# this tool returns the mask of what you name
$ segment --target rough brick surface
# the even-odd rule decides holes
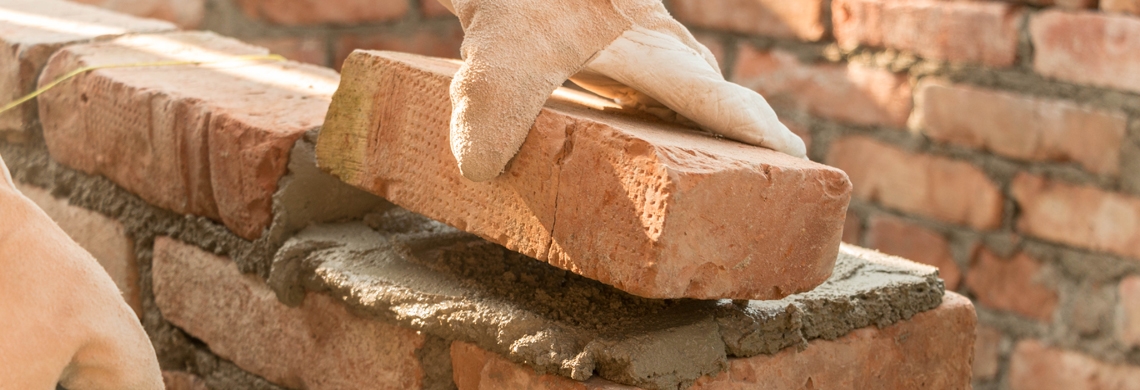
[[[196,29],[202,21],[205,14],[205,8],[206,0],[70,0],[76,2],[90,4],[114,11],[136,16],[170,21],[184,29]]]
[[[457,63],[405,54],[381,52],[356,52],[346,64],[342,82],[317,145],[318,165],[346,182],[382,196],[403,207],[476,234],[514,250],[637,295],[660,298],[674,297],[771,299],[810,289],[827,279],[835,260],[851,186],[845,175],[834,169],[760,148],[713,138],[674,126],[603,113],[556,97],[541,114],[523,147],[502,176],[487,183],[473,183],[460,176],[448,144],[450,109],[448,88]]]
[[[1140,346],[1140,276],[1131,276],[1123,279],[1118,286],[1119,301],[1117,309],[1117,337],[1123,344],[1131,346]]]
[[[327,24],[346,25],[372,23],[396,20],[407,14],[410,9],[409,0],[236,0],[240,7],[249,17],[283,25],[314,25]]]
[[[976,299],[980,305],[996,309],[1009,311],[1028,318],[1046,322],[1051,321],[1058,302],[1058,294],[1055,289],[1044,284],[1041,280],[1044,264],[1024,253],[1019,253],[1008,259],[1001,258],[984,247],[976,256],[966,276],[966,284],[974,294]]]
[[[730,31],[738,33],[813,41],[817,41],[827,36],[827,28],[824,23],[825,15],[825,2],[821,0],[672,0],[670,9],[675,18],[689,26]]]
[[[1001,361],[1000,363],[1001,344],[1004,336],[1000,330],[990,326],[980,325],[977,329],[974,347],[974,360],[972,370],[973,380],[990,380],[995,378],[999,372]]]
[[[1085,12],[1069,12],[1048,10],[1036,14],[1031,18],[1029,29],[1035,53],[1034,66],[1036,71],[1044,75],[1075,83],[1140,92],[1140,72],[1135,71],[1140,67],[1140,18],[1121,15]]]
[[[1093,187],[1073,185],[1024,173],[1015,178],[1010,191],[1022,210],[1017,222],[1017,228],[1024,233],[1049,240],[1091,250],[1108,252],[1140,259],[1140,198],[1109,192]]]
[[[1120,168],[1121,144],[1126,133],[1127,117],[1122,113],[1086,108],[1071,102],[1049,99],[960,85],[950,85],[936,82],[920,85],[917,94],[918,107],[915,124],[927,135],[936,140],[991,151],[997,154],[1023,160],[1040,161],[1075,162],[1091,172],[1103,175],[1116,175]]]
[[[162,374],[163,380],[166,390],[209,390],[204,380],[195,375],[189,373],[178,371],[163,371]]]
[[[883,125],[897,127],[905,126],[913,104],[911,94],[912,89],[906,76],[868,67],[855,63],[843,65],[835,64],[804,64],[792,53],[780,50],[761,51],[749,44],[741,44],[734,66],[732,81],[757,91],[777,107],[787,107],[840,121],[861,125]]]
[[[1027,339],[1018,343],[1011,357],[1009,373],[1009,387],[1014,390],[1053,390],[1136,389],[1140,388],[1140,367],[1112,364],[1097,360],[1092,357],[1077,352],[1044,346],[1039,340]]]
[[[999,228],[1001,222],[1004,198],[996,185],[978,168],[966,162],[940,157],[909,153],[870,138],[859,136],[848,136],[837,141],[833,144],[827,158],[827,163],[847,172],[854,186],[854,196],[870,201],[878,202],[887,207],[923,215],[951,223],[965,225],[984,230]]]
[[[530,390],[633,390],[637,388],[617,384],[597,377],[581,382],[567,378],[550,374],[540,375],[530,368],[512,362],[496,354],[484,350],[475,345],[463,342],[453,342],[450,349],[453,377],[457,390],[525,389]]]
[[[939,268],[939,276],[944,280],[946,289],[951,291],[956,290],[961,279],[961,272],[954,260],[950,248],[949,242],[944,235],[926,228],[890,216],[877,216],[870,220],[869,229],[867,234],[868,246],[888,254],[897,256]]]
[[[906,1],[883,0],[837,0],[832,2],[832,15],[836,39],[843,48],[853,49],[859,46],[885,47],[912,52],[927,58],[960,62],[974,62],[996,67],[1012,66],[1017,60],[1018,31],[1022,13],[1016,5],[994,2]]]
[[[338,77],[332,70],[288,62],[270,63],[230,63],[226,65],[104,69],[85,74],[44,94],[40,99],[40,111],[46,141],[53,158],[64,164],[86,172],[103,175],[152,204],[181,213],[199,215],[217,219],[243,238],[256,239],[271,220],[271,199],[280,178],[285,174],[290,148],[303,133],[321,125]],[[266,50],[206,33],[197,32],[152,36],[132,36],[101,43],[71,46],[61,51],[46,68],[42,80],[50,80],[79,66],[175,60],[226,61],[237,55],[264,54]]]
[[[141,317],[142,310],[140,292],[138,283],[139,273],[134,249],[134,242],[127,234],[123,225],[117,221],[92,211],[71,205],[64,199],[57,199],[47,190],[17,183],[17,188],[42,209],[75,241],[92,255],[107,272],[120,290],[126,302]]]
[[[164,318],[206,344],[217,355],[233,362],[239,367],[277,384],[293,388],[321,389],[419,389],[424,375],[415,352],[424,345],[424,338],[416,332],[385,323],[353,316],[332,297],[310,293],[298,308],[290,308],[279,302],[273,292],[256,276],[242,274],[232,261],[172,239],[161,237],[155,240],[153,271],[155,300]]]
[[[62,46],[135,32],[153,32],[174,30],[176,26],[163,22],[139,19],[87,6],[59,0],[7,0],[0,4],[0,92],[0,102],[8,103],[34,90],[38,76],[51,55]],[[22,132],[33,123],[36,113],[35,102],[30,102],[0,116],[0,132]]]
[[[346,34],[337,39],[334,63],[334,67],[340,70],[345,59],[355,50],[379,50],[403,52],[445,58],[460,58],[460,49],[464,35],[460,25],[458,21],[440,26],[427,26],[416,29],[399,32],[389,32],[374,34]]]
[[[1140,15],[1140,0],[1100,0],[1099,5],[1101,10],[1108,12],[1128,13],[1129,14]]]

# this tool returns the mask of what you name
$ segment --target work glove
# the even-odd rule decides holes
[[[802,158],[807,153],[804,142],[780,123],[766,100],[754,91],[726,81],[710,51],[695,40],[686,28],[670,16],[660,0],[438,0],[460,18],[465,35],[462,50],[464,62],[449,88],[453,108],[449,141],[462,176],[474,181],[488,181],[498,176],[520,148],[549,96],[568,79],[588,90],[613,100],[622,106],[640,109],[664,118],[679,114],[710,132],[745,143],[772,149]]]

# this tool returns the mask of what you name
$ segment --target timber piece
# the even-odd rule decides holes
[[[510,249],[639,296],[652,298],[743,299],[776,299],[815,288],[829,277],[837,255],[852,184],[841,170],[764,149],[713,137],[705,133],[619,111],[598,99],[564,90],[557,91],[538,118],[522,148],[500,177],[480,184],[461,177],[447,141],[451,108],[448,89],[459,62],[399,53],[357,51],[344,64],[342,79],[317,142],[318,165],[341,180],[387,199],[400,206],[480,236]]]

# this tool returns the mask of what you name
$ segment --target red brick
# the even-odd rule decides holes
[[[849,211],[844,224],[844,230],[842,238],[842,241],[854,245],[861,245],[862,233],[862,222],[858,216],[854,213]]]
[[[408,0],[236,0],[242,11],[251,18],[282,25],[318,25],[322,24],[351,25],[391,21],[403,18],[410,9]]]
[[[1035,53],[1034,66],[1038,73],[1070,82],[1140,92],[1140,60],[1140,18],[1118,15],[1088,12],[1069,12],[1048,10],[1036,14],[1031,18],[1029,29]]]
[[[453,379],[458,390],[524,389],[531,390],[631,390],[636,388],[617,384],[595,377],[583,382],[575,381],[571,379],[550,374],[540,375],[530,368],[512,362],[500,356],[482,349],[474,345],[458,341],[452,343],[450,350],[452,365]]]
[[[1014,64],[1017,56],[1019,26],[1022,14],[1018,7],[1011,4],[991,2],[902,1],[888,0],[837,0],[832,3],[832,15],[836,39],[842,48],[853,49],[859,46],[886,47],[915,53],[923,57],[954,62],[972,62],[997,67],[1006,67]]]
[[[163,380],[166,390],[209,390],[204,380],[195,375],[189,373],[177,371],[163,371],[162,374]]]
[[[779,50],[761,51],[748,44],[741,44],[734,67],[733,81],[758,92],[778,107],[787,107],[836,120],[861,125],[883,125],[897,127],[905,126],[912,107],[911,86],[906,76],[864,66],[856,63],[844,64],[804,64],[792,53]]]
[[[428,56],[448,58],[459,58],[461,45],[463,40],[463,32],[460,23],[456,22],[442,27],[422,27],[412,31],[392,32],[370,35],[346,34],[340,37],[336,43],[336,50],[333,68],[340,69],[345,59],[355,50],[378,50],[404,52]]]
[[[997,377],[1000,369],[1001,345],[1004,335],[999,329],[988,326],[980,325],[978,327],[974,347],[974,359],[972,372],[974,380],[991,380]]]
[[[157,32],[174,30],[175,26],[164,22],[145,20],[118,14],[93,7],[59,0],[10,0],[4,2],[0,17],[0,102],[8,103],[33,91],[36,87],[37,78],[51,55],[63,46],[136,32]],[[0,116],[0,133],[23,134],[36,119],[36,105],[32,101]]]
[[[1130,276],[1125,278],[1120,282],[1119,289],[1119,302],[1117,310],[1117,337],[1124,344],[1130,346],[1140,346],[1140,276]]]
[[[303,133],[321,125],[338,77],[332,70],[288,62],[260,63],[223,66],[102,69],[83,75],[44,94],[39,100],[45,138],[52,157],[68,166],[93,174],[100,174],[155,205],[180,213],[200,215],[219,220],[240,236],[251,240],[259,237],[271,220],[272,198],[280,178],[285,174],[290,149]],[[132,36],[95,44],[71,46],[62,50],[44,70],[44,82],[83,65],[117,64],[177,59],[210,61],[231,60],[235,55],[264,54],[265,50],[204,32],[149,36]]]
[[[263,38],[247,40],[249,43],[269,49],[272,53],[281,55],[291,60],[306,63],[323,66],[328,66],[328,54],[329,48],[324,39],[318,37],[304,36],[300,37]]]
[[[827,159],[828,163],[847,172],[854,186],[854,196],[869,201],[877,202],[891,208],[922,215],[951,223],[970,226],[982,230],[993,230],[1001,225],[1004,198],[997,186],[978,168],[966,162],[940,157],[910,153],[869,138],[860,136],[849,136],[836,141],[832,146]]]
[[[1058,302],[1058,295],[1055,289],[1042,284],[1040,280],[1044,264],[1024,253],[1019,253],[1008,259],[1000,258],[984,247],[976,256],[967,273],[965,283],[975,295],[976,299],[980,305],[996,309],[1009,311],[1025,317],[1042,321],[1051,321]]]
[[[171,22],[184,29],[196,29],[202,22],[205,12],[205,0],[70,0],[77,2],[98,6],[107,9],[126,14],[147,18],[159,19]]]
[[[1073,185],[1023,173],[1014,180],[1010,191],[1022,209],[1017,224],[1018,230],[1030,235],[1086,249],[1109,252],[1140,259],[1140,198],[1105,191],[1094,187]]]
[[[442,5],[439,0],[421,0],[422,7],[422,11],[426,17],[431,17],[454,16],[447,8]]]
[[[310,293],[298,308],[290,308],[279,302],[268,286],[254,275],[243,275],[232,261],[169,238],[160,237],[155,240],[153,271],[155,301],[165,319],[206,344],[212,352],[243,369],[277,384],[292,388],[321,389],[420,389],[424,372],[415,353],[425,344],[423,336],[414,331],[352,315],[342,305],[326,295]]]
[[[817,41],[827,36],[827,28],[824,22],[824,1],[818,0],[672,0],[670,9],[674,17],[686,25],[748,34],[797,39],[807,41]]]
[[[459,63],[399,53],[357,52],[346,61],[343,86],[337,93],[317,144],[318,165],[346,182],[381,196],[407,209],[473,233],[505,247],[637,295],[658,298],[734,298],[771,299],[814,288],[829,276],[837,255],[850,187],[847,177],[836,169],[761,148],[723,140],[664,124],[589,109],[555,94],[555,102],[542,111],[517,155],[500,177],[481,184],[461,177],[448,143],[450,112],[449,85]]]
[[[939,275],[944,280],[946,289],[952,291],[957,290],[961,277],[961,273],[953,258],[947,238],[939,233],[894,217],[884,216],[871,217],[867,238],[869,247],[893,255],[939,268]]]
[[[1137,15],[1140,15],[1140,0],[1100,0],[1099,6],[1102,11],[1109,12],[1125,13]]]
[[[923,133],[936,140],[991,151],[997,154],[1017,159],[1032,161],[1074,162],[1097,174],[1115,176],[1120,168],[1121,145],[1126,134],[1127,118],[1123,113],[1091,109],[1070,102],[960,85],[950,85],[935,82],[919,85],[918,94],[917,125],[922,128]]]
[[[1019,342],[1011,357],[1009,373],[1009,387],[1014,390],[1083,390],[1106,389],[1140,389],[1140,367],[1107,363],[1077,352],[1048,347],[1035,339],[1027,339]]]

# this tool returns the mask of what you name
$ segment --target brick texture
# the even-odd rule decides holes
[[[885,47],[912,52],[927,58],[957,62],[973,62],[995,67],[1005,67],[1013,65],[1017,59],[1018,31],[1022,13],[1017,6],[1008,3],[988,2],[906,1],[883,0],[834,0],[831,5],[836,39],[843,48],[853,49],[859,46]]]
[[[1124,13],[1136,15],[1140,15],[1140,0],[1100,0],[1099,6],[1102,11],[1111,12]]]
[[[450,350],[453,378],[457,390],[483,390],[506,389],[549,390],[633,390],[637,388],[617,384],[597,377],[592,378],[584,382],[580,382],[567,378],[550,374],[540,375],[531,368],[514,363],[496,354],[484,350],[472,344],[457,341],[452,343]]]
[[[258,238],[271,220],[272,197],[279,179],[285,174],[290,150],[298,137],[321,124],[339,78],[331,70],[293,63],[233,63],[222,66],[103,69],[88,73],[58,87],[40,97],[40,112],[46,141],[53,158],[70,167],[105,176],[150,203],[179,213],[200,215],[218,220],[247,240]],[[266,50],[206,33],[197,32],[152,36],[132,36],[101,43],[71,46],[61,51],[46,68],[42,80],[50,80],[79,66],[172,60],[231,61],[235,55],[264,54]]]
[[[1110,364],[1076,352],[1048,347],[1037,340],[1027,339],[1018,343],[1011,357],[1009,377],[1009,387],[1014,390],[1081,390],[1104,389],[1140,389],[1140,367]]]
[[[981,306],[1012,312],[1025,317],[1047,322],[1052,320],[1054,312],[1058,304],[1058,295],[1055,289],[1042,283],[1040,279],[1044,265],[1037,260],[1023,253],[1019,253],[1008,259],[1002,259],[984,247],[975,257],[966,276],[966,284],[974,294],[976,299]]]
[[[319,25],[323,24],[348,25],[382,22],[400,19],[410,11],[409,0],[236,0],[243,12],[251,18],[282,25]]]
[[[525,144],[502,176],[487,183],[474,183],[460,176],[448,143],[450,108],[448,89],[457,63],[406,54],[382,52],[357,52],[346,62],[343,87],[337,94],[317,145],[318,165],[350,184],[375,193],[403,207],[479,235],[508,248],[640,296],[659,298],[736,298],[771,299],[814,288],[829,276],[837,254],[850,188],[847,177],[836,169],[756,147],[712,138],[676,128],[605,114],[565,101],[551,105],[540,115]],[[374,100],[381,89],[386,95],[383,100]]]
[[[1121,145],[1126,134],[1127,118],[1123,113],[1091,109],[1069,102],[959,85],[950,85],[936,82],[920,85],[917,94],[917,124],[926,135],[936,140],[991,151],[996,154],[1029,161],[1075,162],[1091,172],[1103,175],[1116,175],[1120,168]]]
[[[966,162],[933,156],[909,153],[870,138],[859,136],[849,136],[835,141],[827,157],[827,163],[847,172],[854,186],[854,197],[880,203],[884,206],[982,230],[990,230],[999,227],[1001,222],[1004,198],[998,188],[980,169]]]
[[[939,275],[944,280],[946,289],[951,291],[956,290],[961,280],[961,272],[953,258],[948,240],[944,235],[926,228],[889,216],[876,216],[871,219],[867,236],[868,246],[883,252],[939,268]]]
[[[0,94],[0,101],[5,104],[33,91],[36,87],[37,78],[53,53],[65,45],[84,42],[136,32],[157,32],[174,30],[176,26],[163,22],[139,19],[87,6],[59,0],[7,0],[0,11]],[[36,102],[30,102],[0,116],[0,132],[23,132],[33,123],[36,116]]]
[[[1017,229],[1030,235],[1076,247],[1113,253],[1140,259],[1140,198],[1109,192],[1093,187],[1073,185],[1024,173],[1016,177],[1010,191],[1022,210],[1017,222]]]
[[[1119,15],[1085,12],[1069,12],[1048,10],[1035,14],[1031,19],[1029,29],[1035,53],[1034,69],[1043,75],[1079,84],[1086,84],[1135,92],[1140,92],[1140,72],[1135,71],[1140,67],[1140,18]]]
[[[142,315],[138,265],[136,261],[134,242],[127,234],[123,225],[119,222],[103,215],[83,208],[70,205],[67,200],[54,198],[50,192],[44,189],[17,183],[17,189],[39,206],[73,240],[90,253],[107,272],[121,292],[124,299],[137,315]]]
[[[184,29],[196,29],[201,23],[205,14],[205,8],[206,0],[70,0],[76,2],[94,5],[117,12],[142,17],[169,21]]]
[[[1119,301],[1117,309],[1117,337],[1124,344],[1130,346],[1140,346],[1140,276],[1130,276],[1123,279],[1118,286]]]
[[[310,294],[298,308],[290,308],[280,303],[267,285],[255,276],[242,274],[232,261],[172,239],[161,237],[155,240],[153,267],[155,300],[164,318],[206,344],[213,353],[234,363],[241,368],[282,386],[309,389],[420,389],[424,372],[415,353],[425,344],[423,336],[414,331],[352,315],[339,303],[326,295]]]
[[[749,44],[740,44],[734,67],[732,81],[757,91],[777,107],[795,109],[839,121],[860,125],[881,125],[897,127],[905,126],[912,107],[911,87],[905,75],[869,68],[856,63],[845,64],[804,64],[794,54],[781,50],[761,51]]]
[[[441,26],[434,26],[399,32],[389,32],[377,34],[349,34],[343,35],[337,40],[334,67],[340,69],[345,59],[355,50],[379,50],[403,52],[445,58],[460,58],[460,48],[464,37],[461,25],[457,22]]]
[[[729,31],[739,33],[813,41],[820,40],[828,35],[825,19],[825,2],[821,0],[671,0],[670,10],[676,19],[689,26]]]
[[[978,327],[974,347],[974,360],[972,368],[973,379],[985,381],[995,379],[1000,370],[1001,346],[1004,335],[999,329],[990,326],[980,325]]]

